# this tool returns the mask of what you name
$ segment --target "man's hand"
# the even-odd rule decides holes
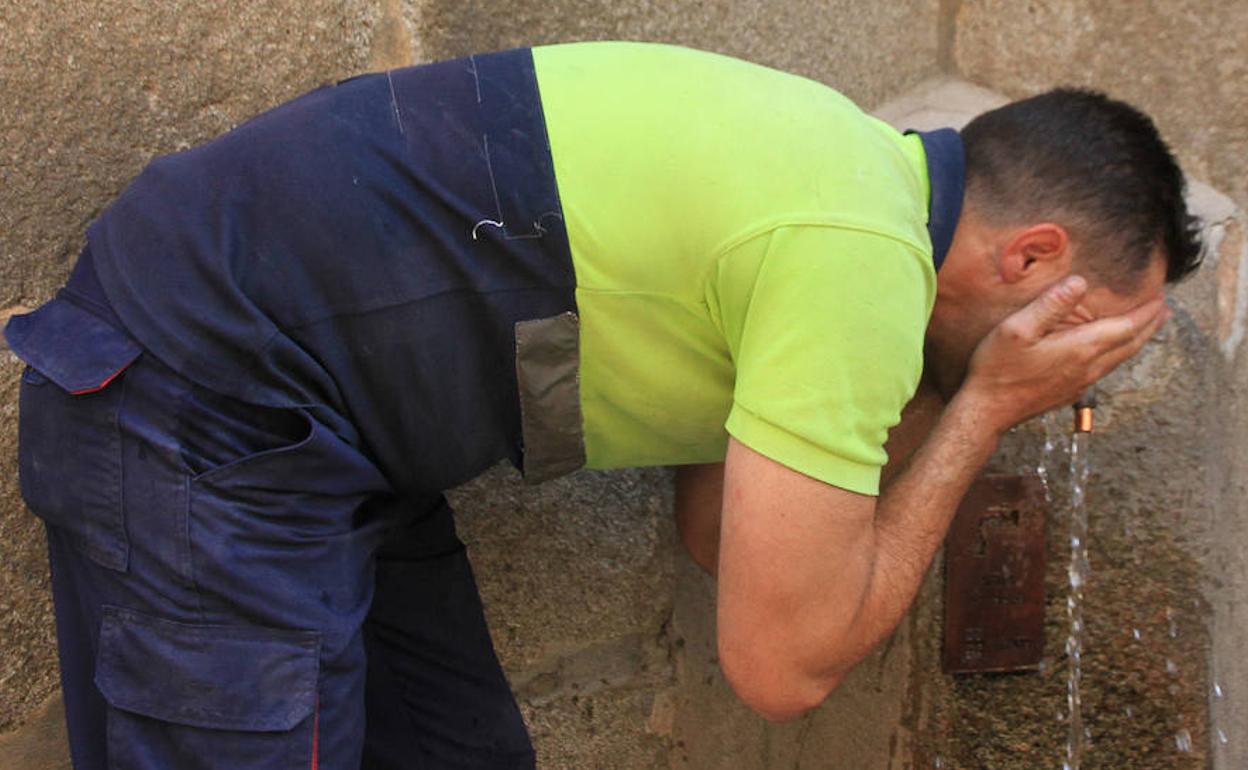
[[[1137,352],[1170,316],[1162,297],[1143,303],[1127,313],[1060,328],[1078,305],[1088,287],[1082,277],[1072,276],[1050,288],[1035,301],[1003,321],[978,346],[970,362],[967,379],[957,397],[974,402],[983,417],[998,433],[1055,407],[1072,404],[1085,390]]]
[[[1055,406],[1073,402],[1086,387],[1137,351],[1167,317],[1160,300],[1146,303],[1125,314],[1066,327],[1087,287],[1080,278],[1061,283],[1001,324],[978,347],[963,386],[942,413],[935,428],[906,468],[878,499],[849,492],[800,474],[731,439],[723,484],[723,516],[719,550],[718,641],[722,669],[739,696],[765,718],[789,719],[818,704],[852,667],[894,629],[911,602],[963,494],[995,448],[1000,435],[1013,424]]]

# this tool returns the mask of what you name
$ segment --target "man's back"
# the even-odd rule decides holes
[[[545,221],[540,238],[513,238],[475,222],[505,218],[533,221],[558,203],[528,51],[516,51],[368,75],[314,91],[247,122],[225,136],[185,153],[157,159],[88,231],[100,281],[130,334],[169,366],[207,388],[247,402],[279,407],[308,406],[338,434],[365,449],[399,491],[437,490],[462,482],[504,457],[520,461],[512,328],[517,321],[570,310],[574,282],[561,220]]]
[[[870,494],[876,489],[884,436],[918,383],[922,333],[935,291],[927,219],[928,178],[922,144],[868,117],[837,93],[812,81],[715,55],[666,46],[596,42],[508,52],[365,76],[305,95],[202,147],[155,162],[89,232],[101,281],[130,332],[177,371],[215,390],[258,404],[317,406],[337,432],[366,447],[400,490],[452,486],[506,456],[539,478],[577,468],[722,460],[728,433],[816,478]],[[516,323],[577,312],[581,325],[556,342],[537,336],[530,348],[557,347],[563,396],[524,404],[526,353]]]
[[[591,467],[722,460],[728,433],[723,429],[735,399],[760,419],[748,428],[743,409],[738,430],[777,436],[808,433],[779,450],[812,456],[794,460],[808,473],[869,491],[882,434],[895,420],[919,375],[921,337],[935,287],[927,228],[928,177],[919,137],[905,137],[865,114],[827,85],[723,56],[659,44],[595,43],[538,48],[533,52],[550,144],[577,277],[577,304],[581,319],[581,400],[585,411],[586,450]],[[873,358],[869,377],[859,377],[857,393],[845,381],[830,382],[825,366],[845,372],[866,354]],[[873,315],[896,324],[875,341],[857,331]],[[776,383],[805,394],[785,401],[771,397]],[[863,399],[862,379],[873,381],[871,397]]]

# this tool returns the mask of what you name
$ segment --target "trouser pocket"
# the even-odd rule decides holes
[[[119,571],[127,568],[129,546],[125,529],[121,489],[121,440],[117,422],[124,391],[123,371],[138,357],[142,349],[122,331],[68,299],[57,298],[29,314],[12,318],[5,332],[13,351],[28,364],[22,379],[19,401],[19,475],[22,494],[32,512],[69,534],[74,544],[99,564]]]
[[[237,626],[185,624],[115,607],[104,607],[95,682],[108,705],[107,732],[109,770],[286,770],[316,768],[318,667],[320,638],[317,632]]]

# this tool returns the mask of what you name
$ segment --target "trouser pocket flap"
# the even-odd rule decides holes
[[[5,336],[13,351],[36,371],[69,393],[82,394],[102,389],[136,359],[141,351],[140,346],[124,332],[96,315],[63,298],[57,298],[30,313],[12,317],[5,329]]]
[[[316,632],[228,626],[196,625],[174,622],[115,607],[105,607],[95,683],[111,707],[169,723],[210,729],[248,732],[291,730],[312,715],[316,706],[319,636]]]

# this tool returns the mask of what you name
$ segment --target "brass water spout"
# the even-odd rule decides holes
[[[1094,388],[1089,388],[1075,403],[1073,407],[1075,412],[1074,429],[1075,433],[1089,433],[1093,431],[1094,420],[1093,415],[1096,404],[1096,393]]]

